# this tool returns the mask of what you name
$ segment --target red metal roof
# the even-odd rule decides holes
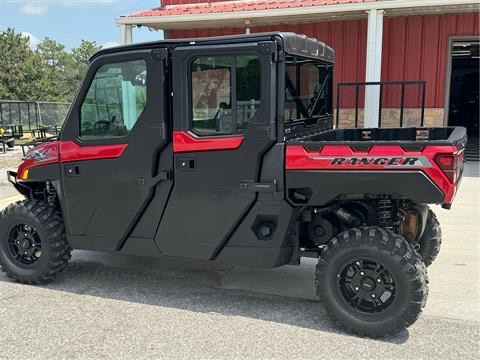
[[[342,5],[356,3],[373,2],[378,0],[238,0],[236,1],[206,2],[174,5],[166,5],[156,8],[143,10],[126,16],[129,17],[160,16],[188,15],[193,14],[232,12],[260,10],[282,9],[286,8],[318,6],[335,5]]]

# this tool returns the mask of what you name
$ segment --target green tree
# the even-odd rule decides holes
[[[30,49],[29,44],[29,39],[11,28],[0,33],[0,99],[9,100],[29,100],[36,99],[39,93],[40,87],[40,81],[42,77],[41,61],[37,54]]]
[[[95,52],[101,49],[100,48],[95,41],[88,41],[82,39],[79,47],[72,49],[71,53],[73,61],[75,65],[82,74],[86,71],[89,64],[89,61]]]
[[[69,63],[66,71],[67,73],[66,75],[69,79],[71,85],[69,92],[69,101],[73,100],[73,97],[77,89],[80,85],[81,81],[85,74],[88,68],[90,57],[101,48],[93,41],[81,40],[80,47],[72,49]]]
[[[0,33],[0,100],[18,100],[41,101],[71,102],[89,65],[89,60],[94,53],[100,49],[96,42],[81,40],[80,46],[67,53],[65,46],[47,37],[38,45],[35,51],[29,47],[29,39],[11,28]]]
[[[43,76],[42,77],[41,83],[44,93],[40,100],[47,101],[64,101],[68,98],[71,86],[69,82],[68,70],[70,59],[70,55],[65,50],[65,46],[47,37],[39,44],[38,44],[36,52],[40,56],[42,63],[41,67]]]

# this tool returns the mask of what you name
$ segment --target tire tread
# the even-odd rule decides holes
[[[47,265],[40,271],[31,276],[23,276],[18,274],[8,266],[0,264],[0,270],[6,274],[6,276],[18,282],[26,284],[39,284],[51,281],[60,273],[64,270],[71,258],[71,249],[66,237],[62,214],[58,209],[42,201],[26,199],[26,200],[16,202],[10,205],[0,213],[0,219],[18,215],[25,216],[32,219],[36,219],[40,223],[46,238],[41,239],[43,246],[48,246],[50,251]]]
[[[438,255],[441,247],[442,241],[442,234],[440,224],[437,217],[433,211],[429,209],[427,217],[426,226],[424,232],[421,237],[419,241],[420,248],[418,251],[422,257],[424,262],[427,267],[431,265],[434,262]]]
[[[316,270],[316,293],[320,300],[324,304],[327,314],[332,321],[348,332],[361,336],[366,336],[374,338],[387,336],[395,334],[407,328],[417,320],[425,306],[428,295],[428,280],[425,266],[420,255],[414,249],[403,237],[388,230],[378,227],[363,227],[350,229],[336,236],[323,249]],[[389,321],[379,326],[360,326],[340,315],[336,307],[332,305],[326,290],[326,279],[325,275],[330,262],[339,251],[366,246],[376,251],[390,255],[397,263],[401,264],[403,271],[407,276],[412,289],[405,310],[397,314],[395,321]]]

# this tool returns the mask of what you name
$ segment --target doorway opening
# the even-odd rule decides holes
[[[466,156],[468,160],[472,160],[479,161],[479,93],[480,43],[480,39],[452,39],[450,52],[451,56],[451,66],[450,87],[448,117],[448,124],[451,126],[462,126],[467,128],[467,132],[469,139],[466,152]]]

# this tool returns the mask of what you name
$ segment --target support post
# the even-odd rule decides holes
[[[368,22],[367,45],[366,78],[366,82],[381,82],[382,45],[383,35],[383,18],[384,10],[373,9],[368,11]],[[365,91],[365,103],[364,126],[372,128],[374,127],[378,127],[379,122],[380,90],[380,85],[367,85]]]
[[[133,27],[130,25],[121,24],[119,25],[120,31],[120,43],[121,45],[125,45],[132,44],[133,42]]]
[[[355,128],[358,128],[358,114],[359,108],[358,110],[359,102],[359,85],[357,82],[355,89],[355,100],[356,104],[355,107]]]
[[[381,84],[380,87],[379,101],[378,118],[378,127],[381,127],[382,125],[382,110],[383,92],[383,85],[385,84]]]
[[[404,112],[405,94],[405,83],[402,83],[401,88],[401,96],[400,113],[400,126],[402,129],[403,125]]]
[[[340,103],[340,92],[341,86],[342,85],[338,84],[337,89],[337,100],[336,107],[337,105],[336,116],[336,127],[334,128],[338,129],[339,127]]]
[[[425,109],[425,105],[426,87],[426,83],[424,80],[422,83],[422,95],[421,120],[421,127],[424,127]]]

